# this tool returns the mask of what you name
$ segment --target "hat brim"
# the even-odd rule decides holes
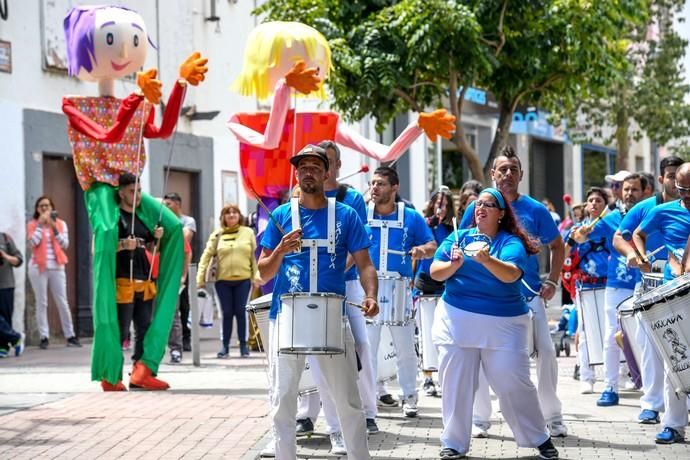
[[[290,162],[296,169],[300,161],[307,158],[313,158],[317,159],[322,162],[327,172],[329,168],[328,160],[323,158],[322,156],[316,153],[301,153],[290,158]]]

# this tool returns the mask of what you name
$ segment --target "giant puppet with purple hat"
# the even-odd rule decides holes
[[[196,52],[189,56],[180,67],[180,72],[164,110],[161,126],[155,125],[155,106],[161,99],[161,85],[155,69],[141,71],[150,41],[144,21],[138,13],[130,9],[117,6],[80,6],[70,9],[64,20],[69,75],[98,84],[98,97],[68,96],[63,98],[63,112],[68,116],[68,133],[77,177],[84,192],[87,210],[93,234],[93,308],[94,336],[92,356],[92,380],[100,382],[104,391],[126,391],[122,382],[123,362],[117,307],[124,296],[156,296],[156,307],[143,340],[143,354],[135,361],[129,387],[151,390],[168,389],[168,383],[155,378],[164,353],[176,306],[183,262],[183,240],[180,222],[175,215],[154,198],[138,191],[138,179],[145,165],[144,137],[165,139],[173,134],[188,83],[197,86],[204,78],[207,61]],[[137,177],[134,189],[134,214],[152,233],[156,227],[163,227],[163,235],[160,241],[160,271],[155,285],[150,278],[144,282],[116,279],[116,254],[119,242],[120,212],[116,198],[120,176],[126,172]],[[135,73],[138,90],[123,99],[115,98],[115,80]]]
[[[293,184],[294,175],[289,159],[308,144],[317,144],[324,140],[330,140],[383,162],[396,160],[424,132],[433,143],[439,135],[448,139],[455,128],[455,117],[443,109],[428,113],[421,113],[417,121],[410,124],[390,146],[383,145],[366,138],[347,126],[336,111],[297,111],[297,97],[309,97],[322,100],[327,98],[324,82],[332,70],[331,49],[325,37],[315,29],[302,23],[276,21],[259,24],[251,33],[246,43],[243,68],[233,87],[243,95],[265,100],[272,96],[270,112],[234,113],[227,125],[240,143],[240,162],[245,190],[267,206],[259,211],[258,230],[262,232],[268,220],[267,209],[275,208]]]

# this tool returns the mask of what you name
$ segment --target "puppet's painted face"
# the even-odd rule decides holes
[[[117,79],[131,74],[141,69],[145,62],[148,45],[148,38],[142,17],[135,12],[117,8],[106,8],[97,12],[93,36],[95,59],[92,70],[85,79],[98,80],[109,78]]]
[[[326,51],[320,45],[317,49],[314,57],[310,58],[305,47],[302,43],[293,42],[292,47],[283,50],[280,61],[268,71],[269,85],[270,88],[274,88],[276,83],[287,74],[289,70],[293,67],[295,63],[301,60],[305,62],[307,68],[316,67],[319,69],[318,75],[321,80],[325,79],[328,68],[328,64]]]

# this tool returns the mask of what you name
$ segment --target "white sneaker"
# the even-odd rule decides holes
[[[404,398],[404,400],[402,408],[403,412],[406,417],[416,417],[418,413],[417,400],[417,395],[413,395],[408,397]]]
[[[340,432],[336,432],[331,434],[330,433],[331,449],[330,453],[336,455],[346,455],[347,453],[342,433]]]
[[[274,439],[271,439],[267,445],[262,449],[260,453],[260,457],[265,458],[275,458],[275,452],[276,448]]]
[[[472,427],[471,436],[474,438],[487,438],[489,437],[488,433],[488,429],[489,427],[483,424],[481,425],[472,423]]]
[[[555,421],[547,424],[547,428],[548,428],[552,437],[567,437],[568,431],[566,427],[562,421]]]
[[[580,385],[580,393],[583,394],[590,394],[594,393],[594,382],[588,381],[582,381]]]

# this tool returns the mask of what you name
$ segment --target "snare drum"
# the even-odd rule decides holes
[[[578,291],[579,314],[578,319],[583,321],[583,327],[586,337],[586,353],[588,354],[590,366],[601,365],[604,363],[605,314],[605,289],[583,289]]]
[[[642,273],[641,292],[644,293],[648,292],[662,285],[664,276],[663,273]]]
[[[265,353],[268,363],[270,369],[272,357],[269,348],[269,314],[272,301],[272,292],[254,300],[249,303],[246,308],[248,314],[252,316],[259,329],[259,342],[261,350]],[[318,391],[312,377],[308,362],[305,362],[305,368],[299,381],[298,390],[300,395],[308,395]]]
[[[397,355],[389,328],[385,327],[381,327],[381,332],[376,364],[377,368],[377,382],[382,383],[395,379],[397,375]]]
[[[441,296],[425,296],[420,297],[417,301],[417,306],[419,326],[422,363],[422,371],[438,371],[438,352],[432,341],[432,328],[436,306]]]
[[[278,316],[277,324],[278,330],[278,353],[313,355],[331,355],[344,353],[343,323],[345,314],[344,305],[344,296],[331,293],[291,293],[281,295],[281,310]]]
[[[634,310],[640,314],[642,326],[651,338],[661,355],[668,369],[668,376],[677,392],[690,393],[690,274],[686,274],[644,294],[634,301]]]
[[[380,275],[378,278],[378,300],[379,312],[373,319],[372,324],[394,326],[404,326],[410,323],[413,318],[410,285],[409,279],[399,276],[386,276]]]

